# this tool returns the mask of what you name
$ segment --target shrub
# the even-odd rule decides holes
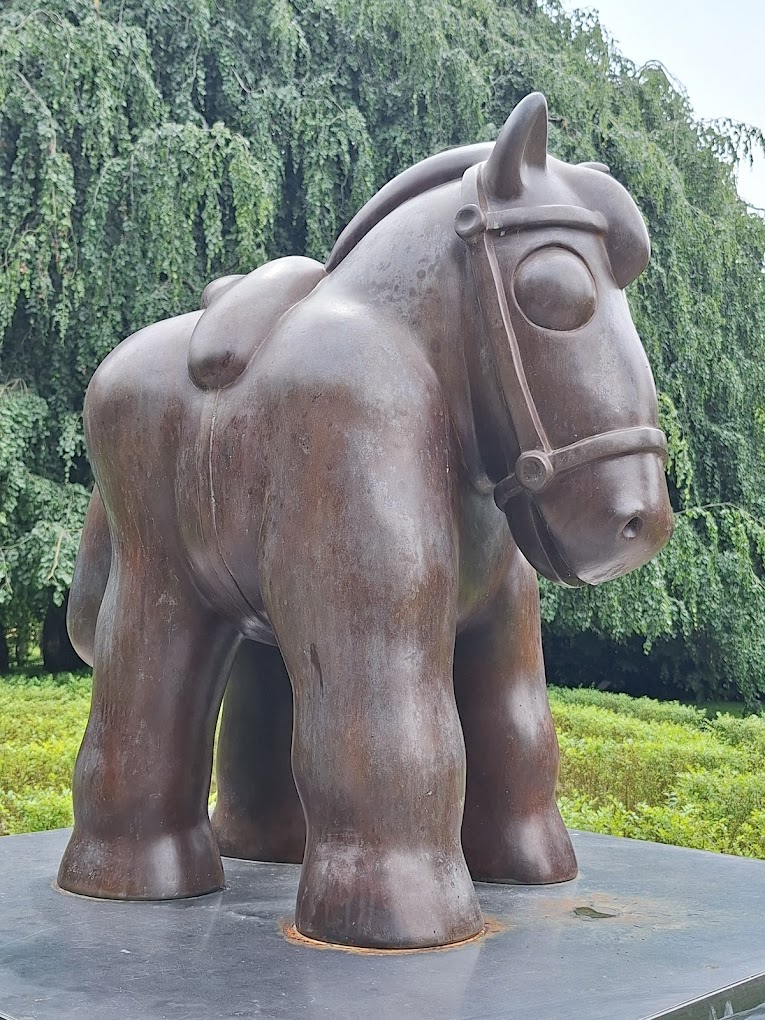
[[[559,800],[566,823],[575,828],[702,849],[765,858],[765,719],[760,717],[736,718],[722,714],[711,720],[699,708],[592,690],[551,689],[550,696],[561,748]],[[61,673],[55,676],[0,678],[0,835],[71,825],[71,774],[89,710],[90,678]]]
[[[711,720],[698,708],[591,690],[550,690],[561,750],[559,801],[566,823],[575,828],[702,849],[765,858],[765,719],[756,715],[741,719],[722,714]]]
[[[12,676],[0,680],[0,835],[72,825],[71,790],[72,770],[87,718],[90,696],[90,678],[69,674],[44,677]]]
[[[614,693],[588,688],[567,688],[550,686],[549,690],[551,698],[556,705],[581,705],[607,709],[620,715],[643,720],[649,722],[673,722],[702,729],[707,720],[704,711],[689,705],[683,705],[675,701],[659,701],[646,697],[633,697],[626,694]]]

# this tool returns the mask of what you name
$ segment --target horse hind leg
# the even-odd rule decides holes
[[[90,716],[76,764],[73,782],[75,828],[59,869],[59,886],[69,891],[101,898],[160,899],[195,895],[221,888],[223,876],[219,852],[209,823],[208,802],[215,724],[225,683],[238,642],[235,630],[206,605],[162,536],[125,535],[125,527],[99,615],[95,644],[93,693]]]
[[[67,627],[71,641],[78,655],[89,665],[93,667],[96,624],[111,569],[112,547],[104,505],[97,486],[94,486],[84,525],[81,541],[76,561],[67,610]]]
[[[211,823],[221,852],[225,856],[251,860],[291,863],[302,863],[305,844],[305,820],[292,772],[291,757],[293,703],[290,679],[279,648],[246,640],[238,650],[225,693],[216,759],[217,802]]]
[[[292,774],[290,758],[292,727],[292,693],[289,677],[279,649],[249,641],[242,643],[233,665],[226,690],[216,764],[218,799],[212,823],[222,854],[236,858],[301,863],[305,841],[305,821]],[[72,642],[80,657],[93,666],[96,625],[108,580],[113,556],[106,512],[99,490],[95,486],[86,517],[68,605],[67,624]]]

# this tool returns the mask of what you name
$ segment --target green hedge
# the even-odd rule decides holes
[[[567,823],[575,828],[737,854],[765,858],[765,719],[755,716],[740,718],[721,714],[710,720],[704,711],[688,706],[590,690],[552,689],[550,695],[561,747],[560,804]],[[63,674],[33,678],[15,676],[0,678],[0,835],[71,825],[71,771],[87,717],[90,694],[90,678]]]
[[[0,835],[48,829],[72,825],[71,778],[76,755],[84,730],[90,702],[90,678],[69,674],[37,677],[13,676],[0,678]]]
[[[551,689],[551,701],[561,746],[560,805],[567,824],[576,828],[715,851],[765,858],[765,719],[758,716],[738,718],[723,713],[710,720],[703,711],[687,706],[582,689]]]

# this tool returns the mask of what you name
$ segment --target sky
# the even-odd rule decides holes
[[[563,0],[563,6],[570,11],[576,8],[597,11],[601,23],[615,40],[622,54],[638,65],[658,59],[685,88],[697,118],[706,120],[726,117],[765,129],[765,0],[653,0]],[[765,210],[765,156],[760,151],[753,169],[742,167],[738,179],[739,194],[750,204]]]

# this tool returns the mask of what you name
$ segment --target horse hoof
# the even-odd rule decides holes
[[[254,825],[246,818],[237,818],[235,814],[222,808],[219,800],[212,817],[212,827],[221,855],[237,859],[267,862],[301,864],[304,856],[305,838],[304,823],[299,826],[277,819],[271,824]]]
[[[139,839],[129,836],[106,838],[75,829],[64,854],[58,873],[57,886],[68,892],[97,898],[135,900],[159,900],[198,896],[223,888],[224,878],[220,856],[209,824],[205,822],[191,829],[170,834],[160,834],[148,839]]]
[[[540,884],[555,884],[576,878],[578,867],[571,839],[556,806],[549,809],[518,819],[507,819],[500,833],[485,834],[479,831],[463,837],[466,858],[473,880],[495,883]]]
[[[307,850],[298,893],[296,927],[301,934],[318,941],[363,948],[386,949],[418,949],[447,945],[473,937],[483,930],[483,920],[470,876],[459,848],[451,853],[437,851],[381,852],[369,847],[334,846]]]

